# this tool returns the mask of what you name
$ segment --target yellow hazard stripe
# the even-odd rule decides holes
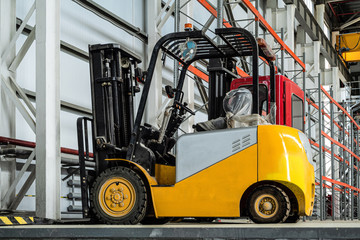
[[[0,221],[1,219],[5,224],[10,225],[14,224],[8,219],[10,218],[4,217],[0,217]]]
[[[33,217],[29,217],[32,222],[34,222],[34,218]]]
[[[27,224],[27,222],[21,217],[14,217],[18,222],[20,224]]]

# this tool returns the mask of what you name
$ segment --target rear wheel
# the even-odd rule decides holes
[[[284,191],[277,187],[272,185],[266,185],[256,188],[253,192],[248,199],[248,204],[249,215],[250,219],[256,223],[275,223],[284,222],[288,218],[290,211],[290,202],[288,197]]]
[[[91,190],[91,201],[94,213],[98,219],[102,222],[110,224],[137,224],[144,218],[146,210],[147,200],[146,188],[144,183],[138,174],[129,168],[123,167],[115,167],[106,170],[97,177]]]

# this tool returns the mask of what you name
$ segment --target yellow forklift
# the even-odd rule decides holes
[[[95,45],[89,46],[92,94],[93,119],[82,118],[78,119],[78,135],[83,217],[110,224],[164,223],[174,218],[198,218],[203,219],[249,217],[257,223],[297,222],[301,216],[310,216],[313,211],[315,186],[311,147],[307,138],[301,131],[287,126],[271,125],[260,125],[236,128],[227,128],[225,108],[232,109],[235,104],[240,104],[240,109],[251,108],[248,112],[256,115],[263,111],[259,96],[259,55],[267,60],[272,70],[270,86],[274,86],[275,73],[272,61],[274,57],[265,43],[260,46],[252,34],[245,29],[237,28],[216,29],[215,34],[222,39],[222,44],[218,45],[201,31],[188,31],[168,34],[161,38],[154,47],[148,69],[143,73],[137,66],[140,60],[135,54],[116,44]],[[189,65],[198,60],[209,60],[209,123],[216,127],[193,133],[181,135],[177,140],[174,135],[187,114],[195,114],[183,100],[182,88]],[[172,104],[166,110],[160,130],[142,121],[157,57],[162,53],[180,63],[182,67],[177,87],[165,86],[166,93],[172,100]],[[252,61],[253,79],[251,91],[235,90],[234,95],[228,94],[232,80],[238,77],[235,70],[237,57],[251,56]],[[141,90],[138,81],[143,83],[141,97],[135,120],[133,106],[133,96]],[[95,170],[85,168],[85,162],[91,160],[89,144],[93,144]],[[274,98],[275,89],[271,89],[271,102]],[[92,131],[92,140],[88,139],[90,127]],[[197,130],[205,125],[196,125]],[[176,146],[176,155],[172,150]]]

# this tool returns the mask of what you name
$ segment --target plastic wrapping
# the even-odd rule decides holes
[[[229,91],[224,99],[223,105],[226,115],[227,122],[228,128],[234,128],[254,126],[261,125],[266,125],[271,124],[267,120],[258,114],[251,114],[252,110],[252,93],[248,89],[244,88],[240,88]]]
[[[227,117],[228,120],[227,125],[228,123],[228,128],[237,128],[254,126],[261,125],[270,125],[270,123],[264,118],[258,114],[244,115],[236,115],[228,116],[228,114],[231,115],[231,113],[227,113],[228,119]]]
[[[231,91],[227,93],[223,101],[223,106],[226,113],[230,113],[233,115],[247,115],[251,114],[252,106],[252,95],[250,91],[248,89],[244,88],[240,88],[232,90]]]

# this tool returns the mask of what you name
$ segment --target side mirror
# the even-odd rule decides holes
[[[174,98],[174,92],[173,88],[169,85],[166,85],[165,88],[166,93],[169,99],[170,97],[170,99]]]

